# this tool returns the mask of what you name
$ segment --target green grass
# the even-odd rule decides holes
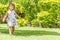
[[[0,40],[60,40],[60,29],[58,28],[45,28],[33,27],[20,27],[19,29],[19,27],[15,29],[15,35],[9,35],[8,33],[8,29],[7,25],[3,24],[0,24]]]

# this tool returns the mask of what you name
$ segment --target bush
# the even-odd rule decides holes
[[[43,11],[37,14],[37,19],[39,20],[43,27],[52,27],[53,24],[56,24],[56,15],[52,13],[50,13],[46,11]],[[53,25],[53,27],[54,27],[54,26]]]
[[[22,18],[17,20],[20,27],[27,26],[27,24],[28,20]]]
[[[35,19],[31,21],[31,26],[34,27],[39,27],[40,25],[39,26],[39,21],[36,19]]]
[[[38,26],[41,24],[43,27],[49,27],[47,28],[54,27],[60,27],[60,19],[59,21],[60,17],[60,16],[58,18],[58,15],[60,15],[60,2],[59,0],[55,1],[57,0],[31,0],[33,1],[29,0],[17,0],[19,1],[13,0],[16,7],[15,10],[18,15],[21,16],[22,19],[21,20],[20,18],[18,22],[20,26],[27,26],[27,23],[30,22],[31,26],[35,26],[33,27]],[[8,9],[7,6],[8,8],[8,4],[5,5],[5,4],[0,3],[0,18],[1,16],[0,21],[3,15],[4,17],[4,15]],[[4,1],[4,3],[5,3],[5,2]],[[18,3],[17,4],[17,2],[18,2]]]

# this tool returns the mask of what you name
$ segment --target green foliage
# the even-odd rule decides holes
[[[54,25],[52,24],[56,24],[56,20],[57,20],[56,16],[58,15],[51,13],[50,13],[46,11],[43,11],[37,14],[37,18],[43,26],[44,27],[50,27]]]
[[[22,19],[19,19],[18,24],[21,26],[27,26],[25,25],[29,22],[32,24],[30,25],[35,27],[36,26],[41,26],[38,24],[40,24],[44,27],[60,27],[59,24],[60,26],[60,21],[58,17],[57,19],[58,13],[60,15],[60,0],[55,1],[57,0],[17,0],[19,1],[14,0],[13,1],[15,5],[15,10],[18,15],[21,16]],[[0,14],[3,15],[5,14],[8,9],[7,10],[8,4],[4,5],[5,4],[0,3]],[[6,1],[7,1],[8,0],[6,0]],[[0,2],[1,2],[1,1],[0,0]],[[27,21],[26,22],[26,20],[27,20]],[[60,17],[60,16],[59,16],[59,17]]]
[[[28,21],[28,20],[22,18],[17,20],[20,27],[26,26]]]
[[[36,19],[35,19],[31,21],[32,27],[39,27],[39,21]]]

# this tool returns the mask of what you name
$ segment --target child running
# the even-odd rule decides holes
[[[14,10],[15,9],[15,5],[12,3],[10,3],[8,8],[9,8],[3,19],[3,21],[4,23],[7,19],[7,24],[9,29],[9,33],[10,35],[14,34],[15,25],[16,27],[17,25],[16,17],[15,17],[16,15],[19,19],[20,18],[16,13]]]

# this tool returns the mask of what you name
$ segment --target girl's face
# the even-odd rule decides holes
[[[14,9],[14,6],[11,4],[10,3],[9,9],[12,10]]]

